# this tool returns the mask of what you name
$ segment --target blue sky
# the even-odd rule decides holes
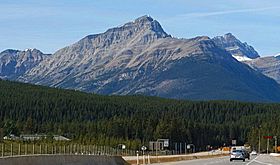
[[[160,22],[166,32],[175,37],[182,38],[190,38],[200,35],[206,35],[212,37],[230,32],[243,41],[248,43],[253,46],[262,55],[272,55],[280,52],[280,0],[0,0],[0,51],[10,48],[17,49],[36,48],[41,50],[46,53],[52,53],[61,48],[77,41],[87,35],[104,32],[109,28],[121,25],[143,15],[149,15]]]

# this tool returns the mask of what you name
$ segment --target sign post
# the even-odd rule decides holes
[[[237,142],[238,141],[234,139],[233,141],[232,139],[232,145],[235,146],[236,146]]]
[[[278,152],[277,147],[277,136],[274,136],[275,142],[275,153],[277,153]]]
[[[146,146],[142,146],[141,149],[143,152],[143,165],[145,165],[145,150],[148,148]]]
[[[137,165],[139,165],[139,151],[137,149],[136,153],[137,151]]]
[[[270,152],[268,151],[269,149],[269,140],[273,138],[272,136],[263,136],[266,140],[267,138],[267,154]]]

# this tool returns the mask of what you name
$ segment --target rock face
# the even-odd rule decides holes
[[[48,56],[47,54],[43,54],[43,53],[36,49],[27,49],[23,51],[8,49],[0,53],[0,78],[14,80],[29,70],[37,65],[44,59]]]
[[[218,36],[213,38],[213,40],[217,46],[218,46],[223,49],[224,49],[228,52],[235,58],[239,61],[246,61],[260,57],[258,53],[254,50],[254,48],[246,43],[247,42],[243,43],[230,33],[228,33],[223,36]]]
[[[263,57],[259,58],[249,61],[245,61],[245,63],[249,65],[251,67],[257,71],[258,71],[269,77],[274,79],[275,80],[280,84],[280,57],[278,56],[270,56],[266,57]]]
[[[252,69],[246,65],[237,61],[232,57],[232,53],[246,53],[254,50],[247,46],[227,38],[234,38],[231,36],[225,37],[225,41],[221,39],[222,43],[218,42],[218,38],[212,40],[208,37],[202,36],[190,39],[181,39],[173,38],[164,31],[159,22],[147,16],[143,16],[120,27],[110,29],[103,34],[90,35],[71,45],[59,50],[52,55],[42,59],[40,62],[20,76],[17,80],[31,83],[98,93],[103,94],[133,95],[138,94],[180,99],[209,100],[215,100],[219,99],[228,100],[257,101],[280,101],[280,87],[275,81]],[[235,47],[236,43],[239,47],[234,51],[230,51],[226,48]],[[249,56],[254,58],[257,54]]]

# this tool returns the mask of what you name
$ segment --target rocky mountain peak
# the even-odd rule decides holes
[[[35,48],[29,48],[27,49],[26,49],[22,52],[39,52],[43,54],[41,51]]]
[[[243,43],[232,34],[230,33],[228,33],[223,36],[219,36],[215,37],[212,39],[215,43],[215,44],[221,48],[226,50],[235,58],[240,61],[248,60],[253,59],[260,57],[258,53],[253,47],[249,45],[245,42]]]
[[[118,27],[112,28],[103,33],[86,36],[86,37],[75,44],[75,48],[79,47],[79,49],[87,48],[91,47],[91,50],[94,51],[105,48],[108,49],[109,47],[113,47],[117,45],[124,44],[128,46],[128,47],[135,44],[137,45],[150,43],[160,38],[172,37],[166,33],[161,26],[159,22],[148,16],[143,16],[134,20],[123,25]]]
[[[231,33],[227,33],[222,37],[226,40],[239,40]]]
[[[9,49],[6,50],[0,53],[0,78],[16,79],[16,78],[24,73],[38,64],[45,58],[50,54],[43,54],[40,50],[36,49],[25,49],[24,51]]]
[[[153,19],[152,17],[146,15],[141,17],[140,17],[136,19],[133,23],[133,25],[137,27],[144,28],[148,29],[160,34],[164,34],[163,38],[164,37],[168,35],[167,34],[163,29],[158,21]]]
[[[164,31],[162,27],[158,21],[153,19],[152,17],[146,15],[138,18],[131,22],[127,23],[121,27],[120,27],[122,30],[127,29],[129,29],[137,33],[145,31],[149,33],[153,33],[157,35],[158,38],[162,38],[169,37],[171,36],[169,35]]]
[[[152,22],[155,20],[153,18],[147,15],[143,15],[145,16],[142,16],[138,18],[136,18],[134,22],[138,22],[136,23],[141,22]]]
[[[20,52],[21,51],[12,49],[8,49],[6,50],[5,50],[1,52],[0,53],[0,57],[5,55],[9,55],[13,56],[18,55],[16,54]]]
[[[23,50],[25,51],[20,51],[21,56],[27,55],[32,56],[36,56],[40,55],[41,56],[48,55],[50,54],[45,54],[39,50],[35,48],[31,48],[33,49],[30,48],[28,49]]]

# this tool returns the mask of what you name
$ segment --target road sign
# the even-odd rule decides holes
[[[191,149],[191,145],[188,144],[187,147],[187,149]]]
[[[124,149],[122,150],[126,149],[126,146],[123,144],[119,144],[118,147],[120,149]]]
[[[236,145],[237,143],[237,141],[236,140],[232,140],[232,145]]]
[[[272,136],[263,136],[264,139],[272,139],[274,137]]]
[[[164,144],[163,145],[164,147],[168,147],[169,145],[169,139],[164,139]]]
[[[142,146],[141,149],[143,151],[144,151],[148,148],[146,146]]]

